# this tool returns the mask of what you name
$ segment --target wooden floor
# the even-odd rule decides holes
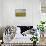
[[[41,37],[40,40],[39,45],[37,45],[37,46],[41,45],[39,46],[46,46],[46,37]],[[15,44],[8,45],[10,46],[32,46],[34,45],[27,43],[29,44],[22,44],[24,45],[20,44],[16,44],[18,45]],[[7,46],[5,45],[7,44],[3,45],[3,46]]]
[[[33,44],[32,44],[27,43],[29,44],[24,43],[26,44],[21,43],[23,44],[18,43],[20,44],[16,43],[6,43],[1,45],[2,46],[33,46]]]
[[[39,44],[42,45],[46,45],[46,37],[41,37],[40,40]]]

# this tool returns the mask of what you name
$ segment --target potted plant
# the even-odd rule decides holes
[[[37,36],[33,36],[31,40],[32,42],[33,40],[33,46],[36,46],[36,44],[38,40]]]
[[[40,30],[40,31],[42,35],[43,38],[44,36],[44,29],[45,25],[44,27],[45,22],[42,21],[41,20],[39,25],[37,25],[37,29]],[[40,34],[40,36],[41,36],[41,35]]]

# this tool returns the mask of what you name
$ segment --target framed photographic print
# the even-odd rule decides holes
[[[15,13],[16,12],[15,16],[16,14],[16,17],[19,17],[26,16],[26,9],[16,9]]]

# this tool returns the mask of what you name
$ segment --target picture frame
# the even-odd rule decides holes
[[[16,14],[16,17],[22,17],[26,16],[26,9],[16,9],[15,13],[16,12],[15,16]]]

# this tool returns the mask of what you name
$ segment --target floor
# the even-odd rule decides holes
[[[46,45],[46,37],[41,37],[40,40],[40,45]]]
[[[42,46],[44,46],[42,45],[46,46],[46,37],[42,37],[41,36],[39,45]],[[23,43],[23,46],[33,46],[29,44],[28,45],[26,44],[24,45]],[[14,44],[14,45],[19,46],[19,45]],[[22,46],[21,44],[20,46]],[[12,46],[13,46],[13,45],[12,44]]]

